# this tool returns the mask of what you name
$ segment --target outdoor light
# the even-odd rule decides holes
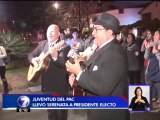
[[[60,5],[56,2],[54,5],[54,6],[56,9],[57,11],[57,9],[59,6]]]

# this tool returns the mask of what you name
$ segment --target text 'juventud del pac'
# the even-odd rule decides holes
[[[52,101],[74,101],[74,97],[34,97],[32,101],[35,102],[33,101],[38,102],[46,102],[49,101],[47,102]]]

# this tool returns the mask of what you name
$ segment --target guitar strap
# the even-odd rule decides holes
[[[47,46],[48,40],[45,40],[43,47],[43,51],[47,52],[45,48],[46,44]],[[60,41],[60,39],[59,39],[52,45],[47,47],[52,47]],[[48,45],[49,45],[49,44],[48,43]]]
[[[49,42],[47,40],[44,46],[44,48],[47,42],[49,46],[48,45],[49,48],[52,47],[60,41],[59,38],[56,42],[49,44]]]

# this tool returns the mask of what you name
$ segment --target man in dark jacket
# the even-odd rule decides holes
[[[64,47],[65,45],[62,46],[62,47],[58,45],[59,41],[59,34],[60,36],[59,28],[57,25],[53,24],[49,26],[47,30],[47,39],[46,41],[42,41],[39,45],[33,52],[29,54],[28,58],[30,62],[34,64],[36,66],[39,61],[42,58],[38,56],[40,55],[40,56],[42,55],[48,51],[49,51],[50,55],[49,53],[48,57],[50,60],[50,62],[48,68],[46,72],[42,73],[41,78],[42,82],[42,92],[47,93],[49,93],[61,95],[68,95],[69,88],[68,79],[68,73],[66,70],[65,63],[67,59],[67,55],[70,48],[69,46]],[[51,120],[67,120],[67,110],[48,110],[48,119]],[[61,50],[57,50],[60,48],[62,48]],[[55,47],[56,46],[58,47]]]
[[[95,37],[94,42],[97,44],[98,48],[90,58],[85,62],[87,69],[88,70],[82,71],[79,63],[76,59],[74,64],[73,64],[68,61],[67,60],[66,66],[68,71],[75,74],[77,76],[76,79],[78,81],[78,85],[85,90],[86,94],[86,96],[122,96],[126,98],[127,98],[128,94],[127,92],[128,88],[127,71],[128,64],[127,60],[127,56],[125,52],[122,48],[117,42],[115,38],[116,36],[119,32],[119,20],[115,17],[107,13],[103,13],[98,16],[98,17],[94,23],[94,28],[92,34]],[[108,109],[93,110],[89,109],[88,111],[87,109],[87,119],[90,120],[128,120],[130,119],[128,110]],[[70,77],[69,80],[70,84],[74,84],[72,77]]]

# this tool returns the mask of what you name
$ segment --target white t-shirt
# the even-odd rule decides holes
[[[0,66],[5,66],[4,60],[3,60],[7,55],[5,48],[2,46],[0,46]]]

